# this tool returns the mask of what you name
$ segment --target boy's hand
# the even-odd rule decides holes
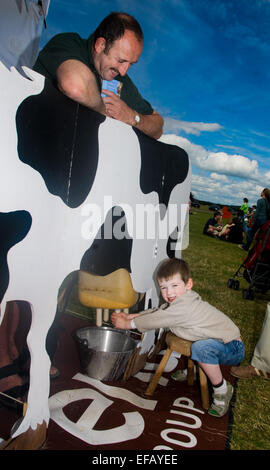
[[[131,327],[131,319],[129,318],[129,314],[127,314],[123,312],[118,312],[120,313],[113,312],[111,316],[111,320],[114,326],[115,327],[121,329],[130,329]]]

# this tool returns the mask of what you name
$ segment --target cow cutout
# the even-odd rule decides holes
[[[0,193],[0,236],[3,243],[0,248],[1,302],[2,319],[7,301],[24,300],[31,305],[32,323],[27,339],[31,360],[27,412],[14,437],[49,420],[49,373],[50,363],[45,347],[46,336],[55,314],[59,287],[68,274],[79,269],[84,255],[89,252],[108,213],[114,207],[121,207],[125,213],[125,223],[133,245],[124,266],[129,272],[134,291],[146,293],[146,307],[150,298],[153,306],[157,306],[159,300],[152,275],[158,264],[170,253],[180,257],[185,216],[190,190],[191,171],[186,153],[179,148],[153,140],[127,125],[110,118],[104,118],[68,99],[46,82],[44,77],[24,67],[28,80],[13,69],[9,70],[0,63],[1,114],[0,121]],[[154,236],[148,237],[146,232],[137,236],[134,225],[140,230],[141,218],[136,216],[136,208],[141,207],[158,207],[158,216],[154,221]],[[160,238],[159,225],[165,219],[171,206],[177,209],[171,232],[176,231],[177,237],[172,242],[178,246],[168,246],[168,237]],[[102,249],[99,259],[95,264],[100,270],[113,271],[116,267],[107,259],[102,261]],[[84,230],[93,207],[99,209],[100,217],[95,225],[91,219],[91,231]],[[153,331],[141,343],[142,353],[152,350]],[[109,238],[97,241],[102,245],[111,243]],[[88,261],[91,267],[91,255]]]

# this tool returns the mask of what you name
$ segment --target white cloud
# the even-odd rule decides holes
[[[248,198],[250,206],[257,203],[263,188],[270,185],[270,170],[264,173],[260,171],[257,160],[252,160],[240,154],[230,154],[223,152],[209,152],[202,146],[194,144],[187,139],[173,134],[166,134],[161,137],[160,141],[183,148],[188,154],[193,167],[204,171],[199,174],[193,171],[192,180],[192,192],[197,199],[206,200],[216,203],[228,205],[241,205],[244,197]],[[209,176],[203,172],[210,172]]]
[[[204,147],[191,143],[188,139],[172,134],[164,134],[160,139],[160,141],[174,145],[176,145],[184,149],[188,154],[192,164],[199,168],[207,171],[219,173],[225,175],[236,176],[240,178],[256,179],[260,178],[258,167],[258,163],[256,160],[252,160],[244,156],[236,154],[230,155],[224,152],[218,152],[216,153],[207,151]]]
[[[223,127],[216,123],[191,122],[180,120],[176,120],[172,118],[164,118],[164,132],[171,132],[175,133],[180,131],[184,131],[187,134],[200,135],[201,132],[215,132],[221,129]]]
[[[214,182],[214,181],[202,176],[198,175],[193,175],[192,178],[192,191],[194,186],[195,189],[196,187],[196,191],[200,191],[200,192],[213,194],[217,192],[222,191],[222,187],[220,183],[218,182]]]
[[[228,182],[228,179],[226,175],[221,174],[213,172],[213,173],[210,174],[210,178],[221,181],[226,182]]]
[[[269,171],[265,173],[265,180],[268,186],[270,186],[270,171]]]
[[[224,152],[218,152],[216,153],[210,152],[205,160],[201,161],[202,168],[209,170],[214,170],[221,173],[232,175],[244,178],[258,178],[258,162],[255,160],[251,160],[248,158],[241,155],[230,155]]]
[[[256,203],[260,196],[263,186],[254,183],[254,181],[237,180],[229,179],[227,183],[220,182],[204,176],[192,174],[192,192],[197,199],[205,200],[230,206],[233,205],[241,206],[244,196],[248,198],[250,207],[251,206]]]

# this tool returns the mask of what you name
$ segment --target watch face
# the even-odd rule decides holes
[[[139,123],[140,121],[140,119],[139,114],[138,116],[136,113],[135,118],[136,123]]]

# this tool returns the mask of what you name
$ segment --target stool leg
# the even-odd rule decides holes
[[[209,400],[209,393],[208,386],[207,377],[201,367],[199,367],[199,371],[200,385],[201,392],[202,406],[203,408],[208,410],[210,405]]]
[[[172,352],[173,351],[169,349],[171,348],[168,348],[165,353],[153,377],[145,392],[145,395],[151,396],[154,392],[161,376],[169,359]]]
[[[194,367],[195,367],[194,363],[192,359],[188,358],[188,362],[187,377],[187,381],[188,385],[192,386],[194,382]]]

